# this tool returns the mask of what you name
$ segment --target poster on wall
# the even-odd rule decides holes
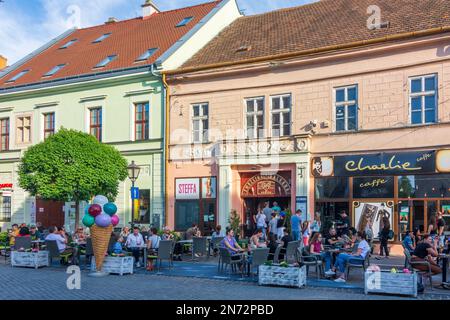
[[[400,209],[400,215],[399,220],[400,224],[405,224],[407,225],[409,221],[409,216],[410,212],[409,211],[409,207],[407,206],[402,206]]]
[[[392,200],[387,202],[372,203],[354,202],[354,207],[355,227],[358,231],[365,232],[369,235],[372,234],[374,239],[379,239],[378,233],[384,228],[383,221],[384,216],[389,219],[391,227],[392,229],[393,221],[393,204]]]
[[[206,178],[202,178],[202,198],[207,199],[215,199],[216,197],[216,177],[208,177]]]
[[[302,221],[304,221],[308,219],[308,214],[307,197],[299,196],[301,197],[296,197],[296,210],[300,210],[299,209],[302,211],[302,215],[301,217]]]

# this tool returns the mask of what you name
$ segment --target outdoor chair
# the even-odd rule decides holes
[[[323,267],[323,262],[320,256],[318,255],[310,254],[309,247],[309,246],[305,246],[307,247],[299,248],[297,250],[297,255],[299,258],[298,260],[299,264],[306,266],[306,272],[308,276],[309,271],[309,267],[315,267],[316,274],[318,279],[320,279],[324,272]]]
[[[351,268],[362,268],[364,273],[366,270],[370,265],[370,250],[366,255],[365,259],[359,258],[357,257],[349,259],[346,266],[346,270],[347,280]]]
[[[280,245],[279,244],[274,253],[268,253],[270,254],[268,255],[273,257],[273,263],[278,264],[279,262],[279,258],[281,251],[284,248]]]
[[[157,264],[159,260],[158,273],[161,269],[162,261],[166,259],[169,263],[169,269],[173,268],[173,257],[174,243],[176,243],[172,240],[161,240],[159,243],[159,247],[156,255],[147,255],[147,259],[151,259],[156,260],[156,264]]]
[[[249,263],[249,272],[251,273],[256,266],[257,270],[257,275],[259,272],[259,266],[264,264],[268,260],[269,252],[269,248],[259,248],[251,251],[252,252],[251,259],[251,263]]]
[[[195,259],[195,255],[197,254],[208,257],[208,251],[209,251],[207,247],[207,237],[195,237],[193,238],[192,249],[192,261],[196,261]]]
[[[62,254],[59,251],[57,244],[55,240],[46,240],[45,243],[48,253],[49,251],[49,255],[50,265],[51,265],[54,258],[60,259],[61,263],[67,264],[69,263],[69,259],[72,255],[72,253],[68,253]]]
[[[432,277],[431,266],[429,262],[427,261],[412,261],[412,258],[410,252],[406,249],[404,249],[404,255],[405,255],[408,267],[411,271],[416,271],[420,277],[420,283],[423,284],[423,278],[428,278],[429,280],[430,285],[430,289],[433,290]],[[418,266],[426,266],[427,270],[426,271],[420,270],[416,268],[414,268]]]
[[[243,255],[240,254],[238,255],[239,259],[232,259],[232,257],[228,250],[224,248],[219,248],[220,256],[221,258],[219,264],[219,271],[226,271],[229,265],[230,267],[229,273],[230,275],[232,271],[235,271],[236,266],[242,265],[243,263]],[[243,276],[243,270],[244,268],[242,266],[241,271],[241,276]]]
[[[215,250],[219,251],[218,250],[218,249],[220,245],[220,244],[224,238],[225,237],[214,237],[216,238],[212,238],[211,241],[210,249],[214,250],[213,251],[213,255]],[[209,253],[210,255],[210,252]]]
[[[6,264],[8,257],[10,257],[11,248],[9,244],[9,239],[7,238],[5,242],[0,243],[0,255],[4,255],[5,261]]]
[[[30,250],[32,246],[31,237],[16,237],[15,240],[14,249],[17,250],[21,249]]]
[[[300,241],[293,241],[288,243],[284,257],[284,260],[288,263],[292,261],[293,262],[297,261],[297,248],[299,247],[300,243]]]
[[[80,258],[83,254],[85,257],[85,267],[88,267],[90,264],[92,256],[94,255],[92,243],[92,239],[91,238],[87,238],[86,241],[86,245],[85,249],[83,249],[79,250],[78,255],[78,261],[80,261]]]

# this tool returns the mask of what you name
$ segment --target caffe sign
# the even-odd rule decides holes
[[[424,152],[396,153],[380,153],[374,154],[356,155],[329,157],[318,158],[313,158],[312,163],[312,175],[316,177],[335,176],[373,176],[427,174],[436,172],[436,151],[428,151]],[[332,166],[332,170],[321,170],[320,165],[326,162],[328,167]]]

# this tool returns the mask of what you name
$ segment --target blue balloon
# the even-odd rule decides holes
[[[105,204],[103,207],[103,211],[110,216],[113,216],[117,211],[117,206],[113,203],[112,202]]]

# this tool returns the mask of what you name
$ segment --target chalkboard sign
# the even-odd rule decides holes
[[[360,178],[353,178],[353,197],[358,199],[371,198],[394,198],[394,177],[362,177]]]

